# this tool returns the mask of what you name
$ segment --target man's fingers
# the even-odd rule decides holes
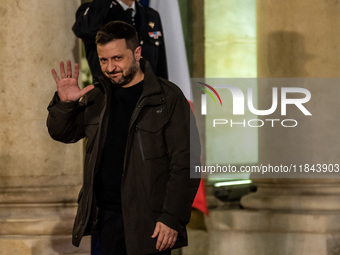
[[[94,85],[88,85],[88,86],[81,90],[81,97],[85,95],[87,93],[93,89],[94,89]]]
[[[158,233],[159,235],[160,229],[160,225],[157,223],[154,230],[153,234],[152,234],[151,238],[153,238],[157,237]]]
[[[173,235],[169,235],[169,237],[162,250],[165,250],[169,248],[173,242],[174,235],[173,237]]]
[[[60,63],[60,71],[61,79],[65,78],[66,77],[64,63],[62,60]]]
[[[60,80],[60,78],[58,76],[56,71],[54,70],[56,69],[52,69],[51,72],[54,79],[57,84]]]
[[[75,63],[75,68],[73,76],[73,78],[78,79],[79,75],[79,64],[77,63]]]
[[[160,251],[164,250],[169,247],[167,247],[169,237],[168,236],[168,235],[160,235],[159,238],[160,240],[160,236],[162,236],[162,239],[159,243],[161,244],[157,247],[156,245],[156,249],[158,249]]]
[[[66,62],[66,73],[65,70],[65,66],[63,61],[60,62],[60,74],[62,79],[65,78],[71,78],[72,76],[72,67],[71,62],[72,61],[68,60]],[[79,75],[79,68],[78,66],[77,76],[76,80],[77,79]]]
[[[157,222],[155,230],[153,236],[152,235],[153,238],[157,236],[155,233],[157,232],[158,236],[156,244],[156,249],[160,251],[165,250],[174,246],[177,240],[178,232],[170,228],[164,224],[160,222]]]
[[[72,70],[71,61],[69,60],[67,60],[67,69],[66,73],[67,71],[67,76],[65,77],[69,78],[72,77]]]
[[[175,245],[177,238],[177,232],[173,233],[171,233],[166,235],[159,250],[161,250],[159,251],[165,250],[169,248],[171,248]],[[168,236],[168,240],[166,237],[166,236]],[[165,240],[167,239],[167,241]]]
[[[165,237],[163,233],[161,233],[163,232],[159,233],[157,240],[156,247],[156,249],[161,251],[161,247],[163,246],[163,242]]]
[[[167,244],[165,248],[166,250],[167,248],[168,250],[169,246],[170,248],[173,242],[172,239],[173,241],[173,237],[169,237]]]
[[[178,233],[176,232],[173,238],[172,239],[172,243],[170,244],[170,248],[172,248],[175,244],[177,240]]]
[[[66,73],[65,70],[65,65],[63,61],[60,62],[60,76],[61,78],[58,77],[56,72],[53,68],[52,73],[52,74],[56,82],[58,82],[62,79],[67,78],[73,78],[77,80],[79,77],[79,64],[77,63],[75,63],[75,68],[73,76],[72,75],[72,65],[70,60],[67,60],[66,65]]]

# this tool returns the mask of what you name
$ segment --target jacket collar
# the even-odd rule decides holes
[[[151,66],[148,61],[147,61],[143,58],[141,58],[140,61],[140,67],[144,74],[144,88],[142,93],[142,97],[145,96],[150,96],[156,94],[158,94],[162,92],[162,88],[152,70]]]

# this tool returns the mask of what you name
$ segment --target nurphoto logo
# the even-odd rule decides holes
[[[223,106],[221,96],[225,89],[232,97],[232,113],[234,116],[245,115],[245,106],[250,113],[259,116],[269,116],[276,112],[280,102],[280,116],[287,116],[287,105],[293,105],[306,116],[312,116],[311,112],[303,105],[311,100],[311,94],[308,89],[299,87],[272,87],[271,92],[272,103],[268,109],[257,109],[255,102],[254,88],[249,87],[246,94],[238,87],[234,85],[220,84],[216,84],[214,87],[210,85],[201,82],[197,82],[205,87],[203,88],[197,87],[206,93],[201,95],[201,114],[206,116],[208,111],[207,106],[207,94],[214,102],[216,106],[217,104],[215,97],[219,100],[220,106]],[[236,126],[251,127],[261,127],[268,123],[273,127],[277,124],[279,124],[283,127],[294,127],[298,125],[297,119],[260,118],[262,119],[245,119],[242,121],[233,121],[233,119],[213,119],[213,127],[220,125],[230,125],[230,127]],[[220,95],[215,89],[219,89]],[[298,99],[296,95],[299,95]]]

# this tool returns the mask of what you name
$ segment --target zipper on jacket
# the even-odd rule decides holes
[[[145,156],[142,143],[141,134],[140,129],[139,131],[138,127],[136,127],[136,131],[138,139],[139,146],[142,156],[143,160],[145,160]]]
[[[129,154],[128,152],[130,148],[131,144],[132,131],[133,125],[137,118],[140,112],[143,107],[142,102],[146,96],[141,96],[136,105],[136,107],[131,116],[128,133],[126,145],[125,150],[125,154],[124,158],[123,167],[122,180],[124,176],[126,171],[126,165],[128,160]]]

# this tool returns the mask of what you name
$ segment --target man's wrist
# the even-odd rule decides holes
[[[169,227],[170,228],[177,231],[178,232],[180,232],[183,228],[179,222],[173,217],[166,213],[163,213],[157,220],[157,221],[162,223]]]

